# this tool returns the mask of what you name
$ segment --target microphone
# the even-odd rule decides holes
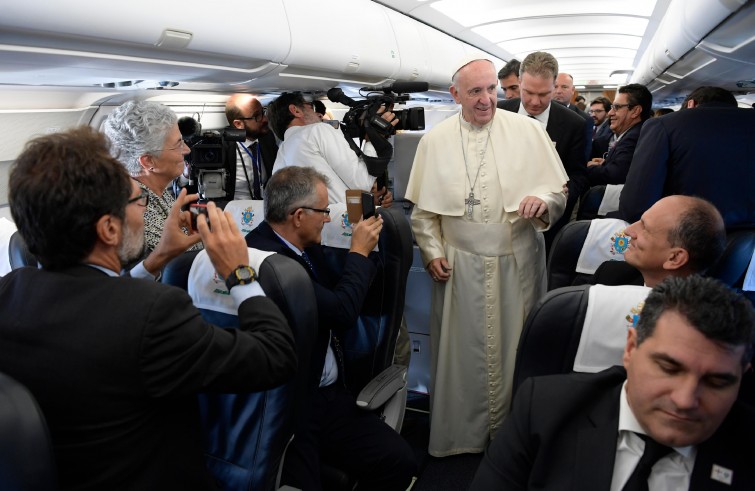
[[[357,102],[344,94],[343,90],[337,87],[333,87],[327,91],[327,96],[330,101],[340,103],[346,105],[350,107],[354,106]]]
[[[424,92],[429,90],[429,84],[426,82],[400,82],[398,81],[391,84],[379,86],[363,87],[361,91],[381,91],[387,93],[391,92],[398,93],[405,93]]]
[[[186,139],[195,136],[199,135],[201,132],[201,124],[193,118],[188,116],[185,116],[178,119],[178,125],[182,138]]]

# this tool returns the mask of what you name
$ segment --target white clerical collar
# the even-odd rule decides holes
[[[645,431],[637,420],[628,402],[626,394],[626,388],[627,382],[625,381],[620,392],[620,403],[619,424],[618,429],[620,435],[622,431],[632,432],[646,435]],[[673,447],[674,450],[686,459],[694,459],[696,455],[696,447],[693,445],[682,447]]]
[[[518,114],[534,118],[534,119],[538,120],[544,129],[546,128],[548,123],[551,105],[554,102],[551,102],[541,114],[537,115],[530,115],[525,109],[522,102],[520,100],[520,104]]]
[[[459,113],[459,118],[462,127],[469,131],[478,131],[487,130],[489,126],[493,123],[494,117],[489,122],[482,126],[477,126],[465,120],[462,110]]]

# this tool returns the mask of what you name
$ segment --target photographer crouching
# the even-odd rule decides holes
[[[344,202],[347,189],[373,190],[376,205],[390,206],[392,202],[392,195],[382,183],[378,189],[375,180],[383,174],[392,154],[392,147],[385,137],[370,126],[365,129],[367,137],[364,149],[353,149],[342,132],[327,124],[323,124],[315,111],[313,102],[306,101],[300,92],[283,94],[268,104],[267,113],[270,127],[278,138],[282,140],[273,169],[273,174],[284,167],[295,166],[311,167],[328,177],[328,187],[329,204]],[[395,126],[399,122],[390,111],[384,110],[379,117],[389,125]],[[369,169],[366,161],[371,164]]]

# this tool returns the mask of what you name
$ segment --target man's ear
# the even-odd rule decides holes
[[[458,91],[455,85],[451,85],[449,89],[450,94],[451,94],[454,99],[454,100],[457,104],[461,103]]]
[[[106,245],[117,247],[120,243],[122,232],[122,220],[112,215],[108,214],[101,217],[96,224],[96,231],[99,241]]]
[[[233,126],[237,129],[244,129],[244,125],[243,121],[236,119],[235,118],[232,122],[232,126]]]
[[[292,103],[293,104],[289,104],[288,109],[291,114],[295,117],[299,117],[302,113],[302,111],[299,107]]]
[[[666,260],[663,265],[664,270],[678,270],[684,267],[688,264],[689,260],[689,254],[687,250],[683,248],[679,247],[673,247],[669,252],[668,256]]]
[[[632,355],[634,351],[637,347],[637,335],[636,328],[630,327],[627,334],[627,341],[623,355],[623,364],[626,370],[628,366]]]
[[[695,101],[692,99],[691,99],[687,101],[686,108],[690,109],[695,107],[697,105]]]

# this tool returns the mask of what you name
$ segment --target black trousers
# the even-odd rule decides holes
[[[297,432],[286,453],[283,470],[282,483],[297,487],[305,491],[325,489],[321,480],[320,467],[322,462],[358,479],[358,490],[405,490],[417,472],[417,463],[412,449],[400,435],[371,412],[358,409],[354,398],[337,382],[330,386],[318,389],[312,397],[312,403],[309,408],[308,428]]]

